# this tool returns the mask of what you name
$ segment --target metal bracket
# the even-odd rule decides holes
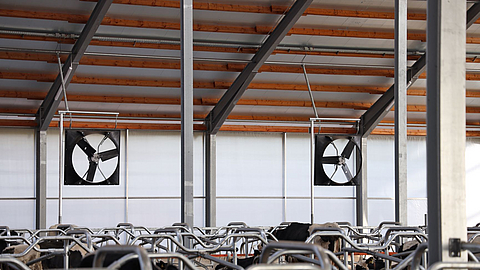
[[[461,242],[460,238],[450,238],[449,241],[449,256],[452,257],[460,257],[461,255]]]

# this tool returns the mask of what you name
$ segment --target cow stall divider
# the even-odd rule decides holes
[[[175,266],[179,269],[196,269],[213,270],[216,265],[225,269],[244,270],[240,263],[247,258],[251,259],[252,249],[261,243],[262,249],[258,260],[260,264],[250,269],[271,269],[269,264],[277,266],[281,269],[297,269],[298,265],[290,264],[288,258],[293,258],[301,262],[316,266],[308,269],[337,270],[352,270],[358,266],[360,258],[370,256],[385,263],[385,269],[403,270],[410,265],[417,265],[411,270],[428,269],[428,263],[425,252],[428,238],[422,227],[407,227],[396,224],[384,223],[374,228],[353,227],[346,223],[342,223],[342,228],[315,228],[304,243],[279,241],[274,237],[275,231],[285,227],[286,223],[275,227],[250,227],[243,223],[234,222],[228,226],[221,227],[193,228],[179,224],[157,228],[148,228],[131,224],[120,223],[115,227],[92,229],[82,229],[73,225],[58,225],[54,228],[35,231],[10,229],[6,226],[0,226],[0,241],[11,247],[21,244],[26,248],[16,254],[1,254],[0,258],[15,258],[20,259],[29,252],[40,252],[35,259],[22,262],[28,265],[45,262],[55,257],[62,258],[60,268],[68,269],[73,261],[71,250],[80,250],[92,259],[91,267],[107,267],[111,269],[124,269],[136,260],[141,269],[149,269],[150,264],[162,263]],[[341,249],[336,253],[321,247],[317,241],[323,238],[341,243]],[[480,245],[466,242],[459,246],[468,252],[470,260],[479,263],[474,254],[480,251]],[[399,250],[409,241],[415,241],[418,246],[415,250],[407,251]],[[185,239],[189,240],[189,245],[185,245]],[[111,260],[103,264],[101,260]]]
[[[310,223],[315,223],[315,213],[314,209],[315,195],[314,189],[315,185],[315,127],[319,128],[317,134],[320,134],[322,126],[327,126],[333,124],[350,125],[357,129],[358,133],[358,127],[359,119],[337,118],[319,118],[318,115],[314,118],[310,118],[310,130],[309,128],[310,136],[310,211]],[[312,103],[314,107],[313,97],[312,98]]]

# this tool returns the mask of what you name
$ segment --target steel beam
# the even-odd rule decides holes
[[[35,169],[36,173],[36,197],[35,195],[36,203],[36,229],[46,229],[47,224],[46,219],[46,213],[47,179],[47,170],[46,166],[47,160],[47,131],[42,131],[36,128],[35,133],[35,146],[36,150],[35,161],[36,165]]]
[[[68,86],[75,72],[79,62],[86,50],[90,42],[102,21],[113,0],[99,0],[94,9],[82,32],[73,47],[71,52],[63,66],[62,71],[66,88]],[[48,127],[61,101],[62,85],[62,74],[59,74],[55,80],[48,93],[40,106],[36,114],[36,120],[40,130],[47,130]]]
[[[193,210],[193,5],[192,0],[181,0],[181,208],[182,222],[187,224],[193,226],[194,215]]]
[[[466,229],[465,174],[465,143],[466,139],[465,130],[465,111],[466,71],[465,62],[466,50],[465,46],[466,34],[466,28],[464,24],[466,15],[466,2],[439,0],[428,0],[427,13],[427,67],[427,195],[428,199],[429,265],[442,261],[466,261],[467,257],[464,251],[460,257],[451,257],[449,250],[449,238],[458,238],[465,242],[467,233]]]
[[[375,128],[378,124],[392,108],[394,104],[394,84],[360,117],[360,123],[359,134],[363,136],[368,136]],[[424,71],[426,66],[426,53],[417,60],[407,72],[407,89],[413,84]],[[470,7],[467,13],[466,26],[467,30],[480,16],[480,3],[476,3],[471,7]]]
[[[206,168],[205,172],[206,184],[205,182],[206,190],[205,200],[206,206],[206,216],[205,225],[208,227],[216,227],[216,135],[205,133],[205,164]]]
[[[358,179],[358,184],[356,187],[356,226],[368,226],[368,204],[367,181],[367,141],[368,141],[367,137],[360,138],[361,144],[361,151],[362,161],[360,175]]]
[[[205,120],[208,133],[212,134],[216,134],[225,121],[232,110],[247,88],[250,83],[253,79],[260,68],[271,54],[311,3],[314,0],[297,0],[260,48],[251,60],[225,93],[220,100],[207,116]]]
[[[395,221],[399,222],[406,226],[407,224],[407,151],[407,75],[407,0],[395,0],[395,70],[394,83],[395,115],[395,204]]]

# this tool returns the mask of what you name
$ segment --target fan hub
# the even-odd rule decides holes
[[[338,159],[338,165],[342,165],[346,163],[346,161],[345,157],[340,156]]]
[[[94,162],[98,164],[100,159],[100,157],[98,153],[95,153],[91,158],[90,156],[90,161]]]

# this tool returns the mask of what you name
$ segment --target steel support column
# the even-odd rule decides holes
[[[208,115],[205,120],[207,127],[207,131],[212,134],[216,134],[225,121],[232,110],[247,88],[250,83],[253,79],[260,68],[293,26],[313,0],[297,0],[260,48],[240,74]]]
[[[216,135],[205,133],[205,173],[206,182],[205,184],[206,188],[205,192],[206,216],[205,225],[209,227],[216,227]]]
[[[45,229],[47,225],[46,218],[46,211],[47,179],[46,181],[47,174],[46,170],[47,156],[47,131],[42,131],[36,128],[35,133],[35,146],[36,152],[35,159],[36,183],[35,188],[36,186],[36,229]]]
[[[62,70],[65,86],[66,88],[68,86],[79,63],[91,40],[101,23],[113,0],[99,0],[94,9],[81,34],[73,47],[71,52],[63,66]],[[40,130],[46,130],[48,127],[62,99],[62,76],[60,73],[55,80],[48,93],[39,108],[36,114],[36,120]]]
[[[193,5],[192,0],[181,0],[181,208],[182,222],[186,223],[190,226],[193,226],[193,219],[194,215],[193,210]]]
[[[465,78],[466,72],[465,63],[466,51],[465,47],[466,33],[466,3],[461,1],[433,0],[428,0],[427,15],[427,130],[427,185],[428,207],[429,252],[429,265],[441,261],[467,261],[466,253],[462,252],[461,258],[450,257],[448,246],[449,238],[459,238],[466,241],[465,166],[465,91],[466,83]]]
[[[356,226],[368,226],[368,210],[367,177],[367,137],[363,137],[361,140],[361,149],[362,163],[361,174],[358,179],[359,183],[356,187]]]
[[[395,91],[394,95],[395,103],[395,221],[399,222],[406,226],[407,224],[407,0],[395,0],[395,72],[394,81]]]

